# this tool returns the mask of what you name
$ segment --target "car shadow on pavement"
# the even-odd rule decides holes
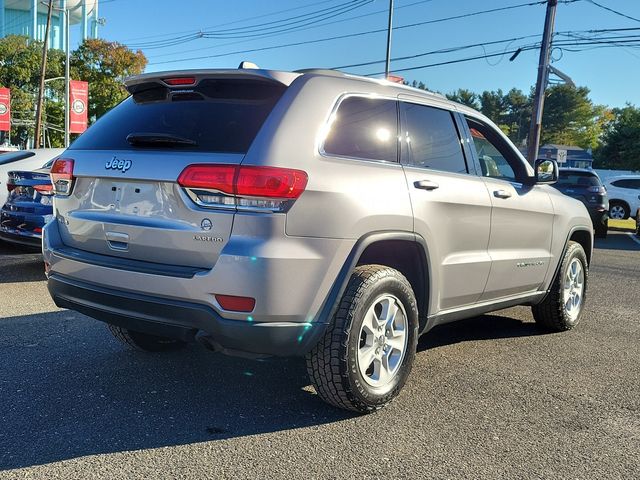
[[[45,280],[44,267],[42,255],[34,250],[28,250],[0,241],[0,284],[7,283],[28,282]]]
[[[539,329],[533,321],[526,322],[504,315],[488,314],[481,316],[437,326],[420,338],[418,345],[418,352],[425,350],[467,341],[487,340],[493,339],[523,337],[540,335],[546,333]]]
[[[63,310],[44,314],[0,318],[0,467],[0,471],[38,465],[92,455],[197,443],[326,424],[351,419],[357,415],[327,406],[313,392],[309,384],[303,359],[298,358],[257,361],[212,353],[197,345],[191,345],[181,351],[157,354],[130,351],[113,339],[103,324],[73,312]],[[485,316],[435,328],[420,340],[419,351],[462,341],[532,335],[538,334],[533,324],[498,315]]]
[[[42,281],[46,280],[44,269],[44,263],[40,254],[22,254],[28,256],[28,260],[23,256],[8,256],[0,255],[0,284],[13,283]]]
[[[189,444],[323,424],[354,418],[354,414],[330,407],[322,402],[310,388],[303,359],[298,358],[257,361],[213,353],[197,345],[190,345],[182,351],[158,354],[131,351],[112,338],[104,324],[69,311],[60,311],[45,314],[0,318],[0,471],[43,464],[90,455]]]
[[[629,236],[629,232],[613,232],[609,231],[607,238],[596,238],[594,244],[595,249],[617,250],[634,251],[640,251],[640,245]]]

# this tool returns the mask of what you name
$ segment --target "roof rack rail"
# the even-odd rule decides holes
[[[338,70],[330,69],[312,68],[305,69],[295,70],[294,73],[307,74],[320,74],[332,76],[343,76],[346,74]]]

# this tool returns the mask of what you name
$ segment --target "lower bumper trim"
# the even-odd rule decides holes
[[[48,289],[57,306],[74,310],[101,321],[137,331],[187,341],[193,341],[199,332],[206,332],[224,353],[236,351],[271,356],[302,356],[310,350],[324,333],[326,325],[318,323],[282,323],[260,322],[250,317],[245,321],[223,319],[213,308],[205,305],[121,291],[79,281],[54,273],[48,279]]]

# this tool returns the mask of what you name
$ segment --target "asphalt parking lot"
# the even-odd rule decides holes
[[[640,478],[640,244],[623,232],[612,232],[607,240],[597,241],[591,272],[587,310],[578,328],[565,334],[541,334],[534,326],[529,308],[520,307],[437,328],[422,338],[412,376],[400,397],[383,411],[363,417],[333,409],[321,402],[310,388],[301,359],[246,360],[214,354],[194,345],[181,352],[162,354],[131,353],[113,339],[102,324],[76,313],[57,309],[48,296],[40,256],[0,245],[0,478],[302,478],[572,478]]]

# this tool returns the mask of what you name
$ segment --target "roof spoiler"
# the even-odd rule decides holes
[[[249,62],[242,62],[239,69],[219,69],[185,70],[155,72],[138,75],[125,79],[124,84],[130,94],[138,93],[143,85],[156,84],[170,88],[192,88],[196,85],[203,79],[219,78],[232,79],[249,79],[262,80],[289,86],[301,73],[275,71],[259,69],[256,65]]]

